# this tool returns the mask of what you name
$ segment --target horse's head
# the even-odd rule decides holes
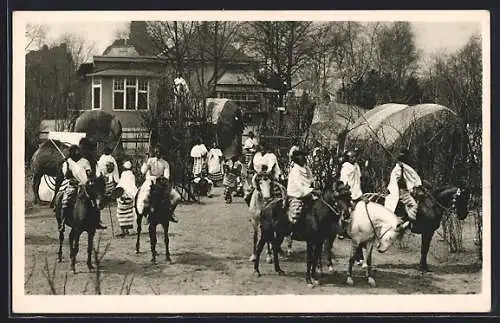
[[[405,231],[409,225],[409,222],[403,222],[399,219],[397,219],[397,224],[395,225],[390,223],[386,223],[382,224],[380,232],[381,236],[376,246],[378,252],[383,253],[389,249],[393,244],[397,240],[401,239]]]
[[[164,178],[165,177],[161,177],[156,180],[156,182],[151,187],[151,206],[154,206],[156,209],[158,205],[164,204],[169,202],[169,194],[171,186],[168,179]]]
[[[343,210],[348,211],[352,204],[352,199],[349,185],[345,184],[341,181],[336,181],[338,182],[334,183],[332,193],[337,205],[339,205]]]
[[[456,210],[458,219],[463,220],[467,217],[468,213],[468,204],[470,197],[470,191],[466,188],[462,188],[454,186],[447,186],[441,189],[440,189],[435,192],[435,197],[438,202],[444,207]]]
[[[453,193],[452,200],[452,207],[454,207],[457,213],[457,216],[459,220],[463,220],[467,217],[468,213],[468,205],[470,198],[470,191],[466,188],[457,188],[457,189],[454,195]]]
[[[103,210],[105,203],[104,204],[105,190],[105,180],[103,176],[97,177],[89,177],[88,181],[85,186],[85,192],[90,201],[94,201],[97,208]]]
[[[257,174],[256,182],[257,186],[256,188],[261,194],[264,201],[268,200],[272,197],[271,190],[272,181],[271,176],[267,173],[263,173],[258,175]]]

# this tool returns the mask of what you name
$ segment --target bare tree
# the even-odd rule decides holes
[[[37,24],[27,23],[25,30],[25,52],[28,52],[32,50],[36,50],[40,48],[45,42],[47,37],[47,33],[49,29],[49,27],[45,25],[41,24]]]
[[[54,44],[66,44],[67,51],[69,52],[72,58],[73,62],[73,73],[77,70],[81,64],[88,62],[97,52],[96,43],[95,41],[90,41],[81,36],[75,34],[69,33],[65,33],[56,40]]]

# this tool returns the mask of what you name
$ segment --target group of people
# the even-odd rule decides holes
[[[319,154],[320,150],[314,150],[309,154],[301,150],[298,145],[292,145],[288,155],[290,159],[286,184],[286,189],[289,220],[293,223],[297,222],[299,217],[312,205],[312,201],[318,198],[321,193],[321,186],[317,185],[320,171],[330,170],[332,178],[340,181],[349,187],[353,204],[363,200],[362,181],[362,173],[357,149],[346,151],[338,162],[338,167],[320,167],[315,164],[314,168],[320,168],[315,172],[312,167],[316,158],[314,153]],[[422,181],[418,173],[407,149],[402,149],[397,157],[396,162],[390,176],[388,188],[389,194],[385,200],[385,206],[394,213],[399,200],[404,205],[410,223],[415,223],[418,204],[416,198],[421,193]],[[255,177],[267,172],[271,174],[271,178],[277,181],[281,181],[282,172],[275,154],[271,152],[273,148],[268,144],[264,150],[259,144],[253,144],[254,153],[253,159],[247,158],[252,161],[255,173],[252,183],[255,188]],[[250,149],[252,137],[251,135],[244,147],[248,155],[251,151]],[[349,214],[345,214],[343,225],[344,232],[341,233],[341,239],[345,234],[345,225],[349,220]]]

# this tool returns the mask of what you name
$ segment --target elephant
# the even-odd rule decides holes
[[[70,132],[82,132],[86,133],[86,137],[81,140],[79,144],[83,157],[88,159],[94,171],[99,153],[96,148],[96,142],[102,142],[112,148],[116,147],[114,154],[120,154],[123,150],[120,139],[122,132],[122,126],[119,120],[115,117],[103,111],[94,110],[84,112],[75,120]],[[63,180],[62,170],[61,169],[62,163],[68,154],[68,147],[58,140],[42,142],[31,158],[31,166],[33,174],[32,188],[34,195],[34,203],[37,204],[40,200],[38,190],[43,175],[51,176],[56,178],[55,191],[57,192]],[[65,156],[62,156],[60,152],[54,147],[54,142],[61,150]]]
[[[120,154],[123,150],[123,146],[121,142],[122,129],[122,125],[118,118],[106,112],[99,110],[84,111],[74,122],[72,129],[73,132],[82,132],[86,133],[86,138],[90,140],[95,147],[97,143],[100,143],[98,149],[94,149],[95,154],[92,159],[96,161],[97,159],[97,155],[103,150],[104,146],[108,146],[112,149],[114,149],[114,154]]]
[[[226,159],[241,155],[242,149],[242,136],[244,125],[242,110],[237,104],[232,101],[226,101],[216,120],[216,132],[219,146]]]

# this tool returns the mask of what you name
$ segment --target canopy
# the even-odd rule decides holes
[[[315,108],[312,122],[310,128],[310,135],[307,139],[317,140],[322,144],[326,146],[330,146],[338,143],[339,139],[338,137],[341,132],[351,129],[363,113],[368,111],[364,109],[356,106],[334,102],[327,105],[320,105]]]
[[[57,140],[67,145],[78,145],[81,139],[85,137],[86,137],[86,133],[74,132],[55,132],[49,131],[48,135],[48,139],[51,140]]]
[[[423,104],[411,106],[391,103],[378,106],[364,114],[360,118],[354,125],[352,130],[347,134],[347,141],[356,140],[376,140],[381,143],[384,147],[388,148],[394,144],[412,125],[419,125],[426,120],[430,120],[438,124],[443,124],[449,120],[446,116],[456,117],[456,113],[446,107],[436,104]]]

